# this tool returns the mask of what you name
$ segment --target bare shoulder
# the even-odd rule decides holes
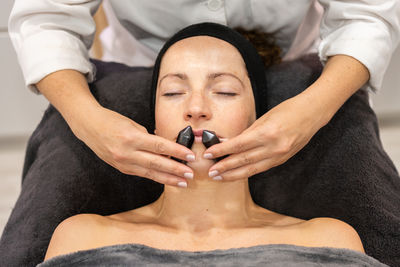
[[[355,250],[360,252],[365,253],[362,242],[357,232],[353,227],[346,223],[340,220],[332,218],[325,217],[321,217],[312,219],[306,222],[310,230],[312,237],[313,242],[318,246],[325,246],[339,248],[345,248]]]
[[[58,225],[53,234],[46,253],[45,260],[57,256],[91,248],[94,242],[96,242],[96,236],[100,236],[99,233],[103,227],[107,224],[107,219],[102,216],[94,214],[79,214],[66,219]]]

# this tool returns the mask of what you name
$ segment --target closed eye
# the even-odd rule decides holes
[[[217,92],[217,94],[229,96],[233,96],[238,95],[236,93],[228,92]]]
[[[181,95],[184,93],[166,93],[162,95],[164,96],[171,97],[172,96]]]

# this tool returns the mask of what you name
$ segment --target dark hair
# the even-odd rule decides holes
[[[282,51],[280,47],[276,45],[274,35],[269,33],[265,33],[258,30],[246,30],[240,27],[234,29],[241,34],[249,41],[250,41],[255,48],[262,59],[266,68],[272,65],[281,63],[282,60],[281,55]]]

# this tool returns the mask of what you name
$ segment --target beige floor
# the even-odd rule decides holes
[[[0,140],[0,236],[6,223],[9,215],[20,191],[20,182],[27,138],[19,138],[3,140]],[[400,170],[400,124],[386,123],[381,128],[381,137],[385,148],[399,170]]]

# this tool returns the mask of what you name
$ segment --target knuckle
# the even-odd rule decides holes
[[[236,148],[236,153],[238,153],[244,150],[245,145],[243,141],[239,141],[238,143],[237,141]]]
[[[260,131],[258,134],[258,140],[259,140],[263,143],[268,142],[266,141],[270,140],[271,136],[271,132],[269,131]]]
[[[126,168],[127,167],[121,166],[117,166],[117,168],[121,173],[128,174],[132,174],[129,172],[131,171]]]
[[[163,144],[165,143],[159,142],[155,142],[155,152],[159,153],[160,154],[161,154],[165,153],[166,149],[165,145]]]
[[[280,165],[284,163],[288,160],[289,160],[291,156],[287,154],[285,155],[284,156],[279,158],[277,161],[278,164],[276,165]]]
[[[148,132],[146,128],[144,126],[137,124],[133,125],[141,132],[146,133]]]
[[[180,182],[174,179],[170,178],[171,179],[166,179],[165,182],[165,184],[173,186],[177,186],[177,183]]]
[[[288,141],[286,141],[282,143],[279,147],[277,151],[277,153],[282,155],[285,154],[289,153],[291,150],[292,144]]]
[[[291,145],[287,144],[285,144],[282,148],[282,152],[285,154],[289,153],[291,150]]]
[[[155,160],[149,160],[147,166],[151,169],[160,169],[161,167],[161,163],[159,161]]]
[[[251,158],[247,155],[246,154],[242,156],[241,161],[242,165],[246,165],[250,163],[252,163],[252,162]]]
[[[146,171],[145,171],[143,176],[147,178],[152,179],[153,175],[153,171],[149,170],[151,169],[146,169]]]
[[[249,177],[255,175],[257,172],[258,174],[258,169],[256,167],[252,166],[247,169],[247,174]]]
[[[261,132],[260,135],[263,140],[266,140],[277,139],[281,136],[280,127],[274,123],[271,123],[269,126],[268,130],[266,131]]]
[[[287,158],[283,158],[279,161],[277,165],[280,165],[286,162],[289,158],[288,156]]]
[[[131,141],[135,139],[135,137],[136,137],[134,132],[130,131],[123,130],[125,131],[120,132],[118,137],[122,142],[124,144],[130,143]]]
[[[132,175],[142,176],[141,175],[140,170],[138,169],[136,165],[132,165],[128,166],[130,167],[129,171],[127,168],[127,174]]]
[[[115,151],[111,151],[111,156],[114,162],[121,162],[125,160],[126,158],[126,156],[122,153],[120,151],[114,150]]]
[[[183,172],[180,167],[176,166],[173,166],[171,170],[173,171],[171,172],[178,174],[183,173]]]

